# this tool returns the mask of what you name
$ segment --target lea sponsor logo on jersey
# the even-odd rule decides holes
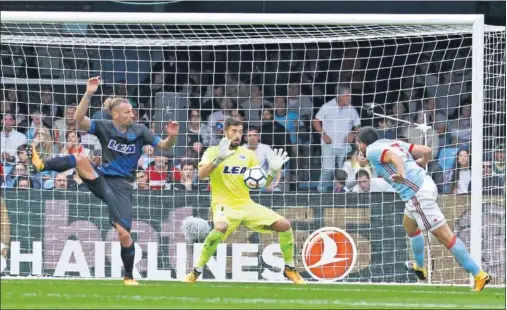
[[[247,167],[237,166],[224,166],[223,173],[226,174],[244,174],[247,169]]]
[[[313,278],[319,281],[328,282],[336,281],[344,278],[352,271],[357,259],[357,248],[351,236],[343,230],[333,227],[326,227],[318,230],[311,234],[304,243],[302,254],[302,258],[305,269]]]
[[[131,154],[135,153],[136,149],[135,144],[123,144],[119,143],[116,141],[111,139],[108,144],[108,148],[125,154]]]

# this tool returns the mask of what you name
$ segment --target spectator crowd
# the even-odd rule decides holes
[[[368,49],[359,45],[347,44],[325,48],[321,46],[285,49],[255,47],[251,52],[187,52],[188,58],[170,50],[164,53],[165,60],[154,63],[150,74],[139,84],[131,84],[125,79],[105,83],[89,114],[92,119],[111,119],[100,107],[107,97],[127,97],[134,108],[135,121],[144,124],[156,134],[156,99],[159,92],[182,92],[188,100],[186,125],[181,133],[185,138],[184,155],[177,157],[162,153],[149,146],[144,147],[137,167],[135,188],[139,191],[209,191],[210,185],[197,179],[197,165],[206,148],[217,144],[223,134],[224,119],[236,118],[245,122],[243,146],[256,153],[263,168],[268,169],[266,158],[274,148],[285,148],[291,159],[266,192],[306,191],[331,192],[380,192],[393,190],[384,180],[377,177],[365,158],[355,147],[355,132],[362,126],[371,125],[377,128],[381,137],[431,146],[434,159],[428,167],[428,173],[433,177],[441,194],[468,193],[471,189],[471,74],[468,47],[440,49],[434,46],[419,52],[405,52],[415,57],[403,60],[394,53],[392,66],[385,65],[383,60],[368,55]],[[35,96],[18,85],[2,84],[1,107],[2,120],[0,181],[2,188],[76,190],[84,188],[76,171],[32,173],[27,154],[29,146],[33,144],[44,158],[70,154],[82,154],[98,166],[101,162],[101,146],[96,136],[79,130],[74,119],[78,96],[70,99],[55,89],[56,85],[42,85]],[[503,193],[505,186],[505,125],[499,117],[496,132],[485,132],[492,137],[492,154],[485,154],[483,159],[483,188],[490,193]],[[426,135],[409,123],[430,125]],[[505,101],[495,105],[505,115]],[[375,114],[365,106],[375,101]]]

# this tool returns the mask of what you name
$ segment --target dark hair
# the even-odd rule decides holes
[[[359,142],[363,143],[367,145],[371,145],[379,139],[379,136],[377,131],[374,127],[368,126],[359,129],[357,137]]]
[[[19,183],[22,181],[27,181],[29,185],[29,188],[32,188],[32,184],[30,179],[28,177],[24,176],[21,176],[16,179],[16,187],[19,187]]]
[[[27,144],[21,144],[23,145],[19,145],[17,148],[17,152],[18,156],[21,152],[27,152]]]
[[[257,131],[255,132],[260,133],[260,131],[258,127],[256,126],[249,126],[248,129],[248,131]]]
[[[193,160],[188,159],[184,160],[183,160],[180,165],[182,169],[185,166],[189,165],[193,167],[193,168],[197,168],[195,167],[197,166]]]
[[[370,179],[370,174],[368,173],[369,172],[363,169],[361,169],[357,171],[356,176],[356,180],[358,180],[360,176],[361,177],[368,177],[366,178]]]
[[[335,170],[334,176],[335,180],[340,181],[338,182],[343,182],[347,180],[348,176],[347,172],[344,170],[339,168]]]
[[[466,169],[471,169],[471,152],[470,152],[466,149],[461,148],[457,151],[456,155],[455,160],[454,170],[452,172],[451,179],[451,183],[454,189],[455,186],[456,187],[459,181],[460,171]],[[468,167],[464,168],[460,167],[458,162],[459,154],[463,151],[467,152],[468,156]]]
[[[235,118],[227,118],[224,123],[224,129],[226,130],[231,126],[243,126],[242,121]]]

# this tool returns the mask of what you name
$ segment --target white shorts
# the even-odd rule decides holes
[[[438,190],[434,182],[431,177],[427,175],[424,180],[423,184],[417,193],[408,201],[406,203],[404,214],[411,219],[416,221],[421,230],[432,231],[440,227],[446,223],[446,219],[438,206],[437,201]]]

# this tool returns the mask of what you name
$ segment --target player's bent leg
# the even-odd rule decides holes
[[[121,248],[121,257],[124,265],[125,273],[124,280],[124,284],[128,286],[136,286],[140,284],[133,278],[133,270],[135,254],[135,246],[130,234],[129,230],[117,222],[114,225],[117,231],[120,242]]]
[[[209,260],[214,254],[219,244],[226,236],[227,231],[229,227],[228,223],[221,221],[214,223],[214,228],[208,235],[204,241],[203,247],[198,261],[196,265],[191,272],[184,277],[183,282],[193,283],[196,282],[202,272],[204,267]]]
[[[73,155],[60,156],[46,160],[42,160],[34,144],[32,144],[28,151],[28,156],[30,159],[34,169],[38,172],[45,171],[52,171],[63,172],[76,167],[77,162],[75,156]]]
[[[98,175],[90,161],[85,157],[80,155],[76,155],[76,170],[79,176],[83,179],[89,180],[93,180],[97,178],[99,176]]]
[[[279,242],[281,251],[285,262],[284,275],[295,283],[298,284],[305,284],[304,280],[298,272],[295,267],[294,262],[294,236],[291,224],[287,219],[281,218],[276,221],[270,226],[271,230],[279,233]]]
[[[432,231],[433,235],[438,239],[440,243],[447,247],[453,255],[463,268],[473,275],[475,280],[474,291],[482,291],[487,284],[491,281],[490,275],[483,271],[479,265],[477,265],[471,257],[465,245],[450,229],[446,222],[443,225],[433,230]]]
[[[403,220],[403,225],[410,239],[412,254],[413,252],[414,261],[409,261],[405,262],[405,266],[407,270],[414,273],[419,279],[423,281],[427,279],[427,272],[424,266],[424,237],[418,225],[416,220],[412,219],[408,214],[407,210]]]

